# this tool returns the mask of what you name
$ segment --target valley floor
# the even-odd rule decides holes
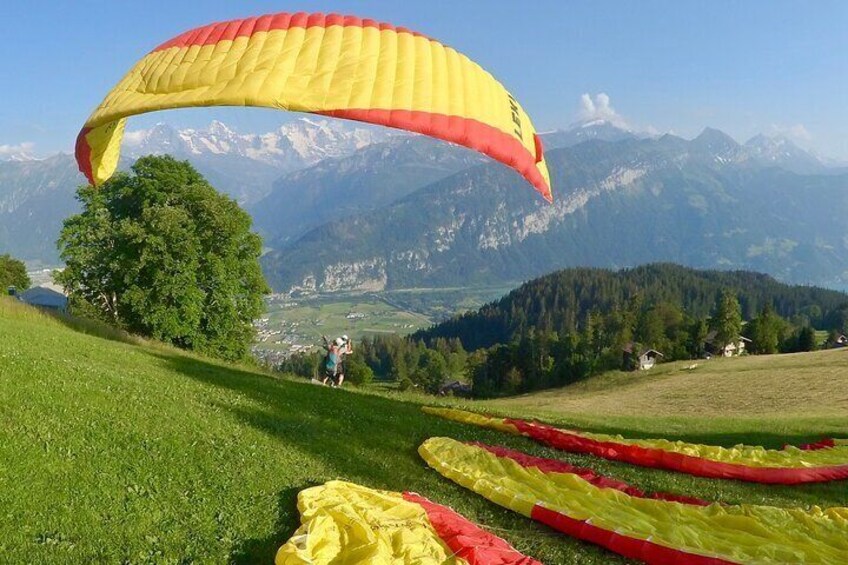
[[[376,488],[417,491],[480,522],[545,563],[621,563],[610,553],[562,536],[493,505],[428,470],[415,451],[423,440],[436,435],[509,446],[540,456],[554,457],[592,468],[646,489],[671,491],[728,502],[766,503],[781,506],[848,506],[848,491],[842,483],[793,487],[761,486],[696,478],[555,452],[524,439],[464,426],[422,414],[419,407],[432,399],[330,389],[292,380],[273,378],[253,369],[219,363],[164,347],[87,328],[94,336],[0,298],[0,555],[13,562],[50,563],[87,562],[179,563],[202,562],[270,563],[277,548],[286,541],[299,523],[295,503],[297,491],[338,477]],[[737,373],[738,389],[754,407],[749,415],[741,404],[711,399],[717,394],[734,397],[730,378],[699,401],[693,385],[672,388],[661,404],[710,405],[712,409],[655,411],[658,404],[637,406],[658,394],[649,388],[678,377],[722,379],[723,367],[717,363],[706,371],[676,374],[673,366],[639,378],[646,388],[587,382],[570,393],[549,393],[489,403],[452,403],[524,416],[538,414],[562,422],[580,423],[594,430],[617,430],[640,436],[677,437],[724,445],[745,442],[778,447],[783,443],[811,440],[840,431],[848,437],[848,419],[843,410],[844,372],[824,377],[832,360],[822,355],[820,364],[803,373],[803,360],[786,373],[797,372],[795,408],[784,419],[767,386],[748,384],[750,374],[766,380],[767,367]],[[829,401],[820,392],[830,378],[836,380]]]

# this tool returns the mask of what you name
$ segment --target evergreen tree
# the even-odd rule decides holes
[[[740,304],[735,294],[731,290],[726,290],[722,292],[717,305],[716,312],[712,320],[712,328],[716,333],[716,344],[722,346],[732,343],[736,343],[740,335],[742,327],[742,320]]]
[[[770,304],[766,303],[757,317],[749,323],[749,328],[748,332],[752,341],[752,348],[755,353],[768,354],[773,354],[778,352],[780,343],[783,341],[783,328],[784,322],[774,311]]]
[[[798,351],[805,352],[814,351],[817,349],[816,336],[815,330],[811,326],[806,326],[801,328],[798,334]]]
[[[708,322],[704,319],[697,319],[692,322],[689,328],[687,345],[687,349],[693,358],[702,358],[705,353],[705,344],[709,331]]]

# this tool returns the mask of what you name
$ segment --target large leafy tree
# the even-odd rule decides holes
[[[444,358],[437,350],[425,349],[420,358],[420,363],[417,369],[412,376],[412,380],[427,391],[431,393],[436,393],[442,385],[447,374],[447,365]]]
[[[254,334],[252,323],[263,311],[262,295],[269,291],[257,262],[261,252],[261,239],[250,231],[251,219],[233,200],[220,194],[190,165],[167,156],[139,158],[129,174],[118,174],[98,188],[87,186],[78,189],[77,197],[83,206],[83,212],[66,220],[58,243],[66,267],[59,279],[69,292],[73,302],[130,331],[227,359],[245,357]]]
[[[766,303],[756,318],[749,322],[747,329],[749,336],[752,340],[752,347],[754,352],[762,354],[773,354],[778,352],[785,335],[789,330],[787,322],[780,317],[774,310],[770,304]]]
[[[18,260],[7,254],[0,255],[0,292],[5,293],[7,288],[13,286],[19,291],[27,289],[31,285],[31,281],[27,273],[25,265],[22,261]]]

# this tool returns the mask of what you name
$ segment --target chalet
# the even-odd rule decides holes
[[[847,336],[843,334],[837,337],[834,343],[834,347],[848,347],[848,336]]]
[[[638,344],[630,343],[623,348],[623,366],[625,370],[646,370],[650,369],[654,366],[658,359],[664,357],[662,353],[654,349],[643,349]]]
[[[46,284],[47,285],[33,287],[23,292],[17,294],[17,298],[24,303],[41,308],[63,312],[67,311],[68,299],[62,288],[56,285]]]
[[[439,396],[445,396],[450,395],[466,397],[471,397],[472,389],[471,385],[458,381],[454,381],[443,385],[439,389]]]
[[[728,357],[737,356],[745,353],[747,345],[753,342],[749,339],[740,335],[736,340],[726,344],[718,343],[716,337],[718,333],[714,330],[708,333],[705,340],[706,350],[715,355],[722,357]]]

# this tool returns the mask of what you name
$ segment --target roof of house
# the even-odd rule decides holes
[[[68,300],[64,293],[60,291],[61,287],[55,287],[55,285],[46,285],[33,287],[19,294],[18,296],[20,300],[31,305],[57,307],[62,307],[66,306]]]
[[[717,334],[717,330],[712,330],[706,334],[704,341],[708,344],[714,344]],[[747,342],[751,342],[753,341],[741,335],[739,335],[738,340]]]
[[[470,389],[470,385],[466,383],[457,380],[449,383],[444,384],[441,388],[448,388],[465,387],[469,387]]]
[[[654,349],[648,348],[642,348],[638,343],[630,342],[623,347],[623,352],[628,353],[633,353],[638,347],[638,356],[640,357],[644,355],[652,352],[662,357],[665,357],[662,353]]]

